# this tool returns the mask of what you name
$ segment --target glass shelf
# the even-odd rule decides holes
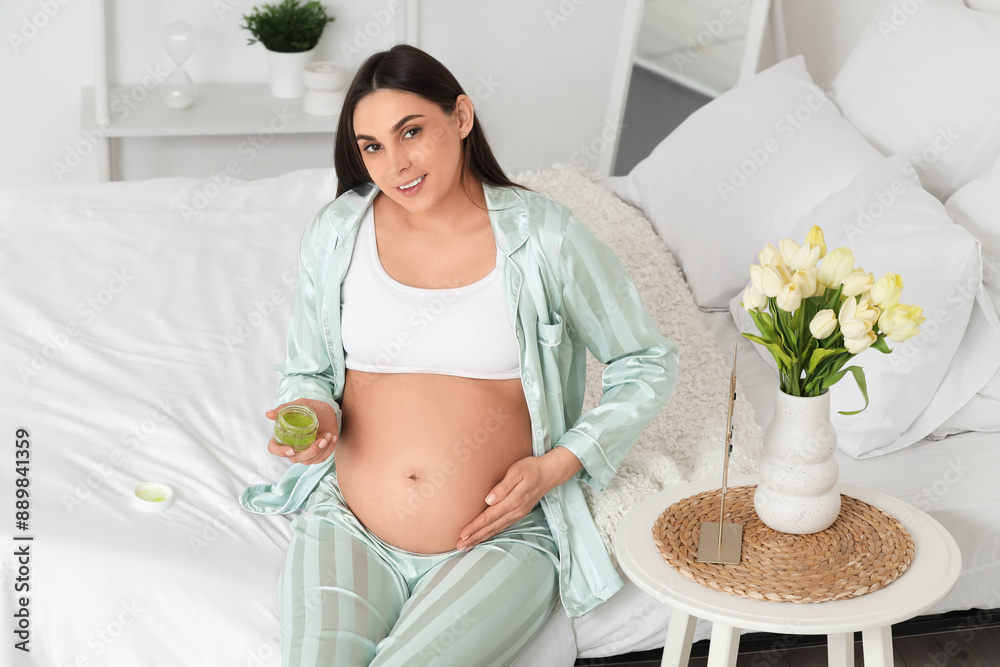
[[[110,129],[103,133],[110,137],[143,137],[233,135],[247,135],[271,131],[277,133],[334,133],[340,116],[316,116],[303,112],[303,99],[283,99],[272,96],[267,83],[197,83],[197,99],[190,109],[179,111],[168,108],[162,100],[162,91],[157,88],[150,90],[141,85],[111,87],[109,110]],[[81,122],[84,130],[97,129],[93,87],[83,87],[81,93]]]

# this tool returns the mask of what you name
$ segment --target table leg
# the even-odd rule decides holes
[[[713,623],[707,667],[735,667],[737,660],[741,629],[719,623]]]
[[[894,663],[892,638],[891,633],[891,626],[862,631],[864,666],[869,667],[893,667]]]
[[[854,667],[855,663],[854,658],[854,633],[842,633],[840,634],[831,634],[827,636],[828,650],[828,663],[830,667]]]
[[[687,667],[689,662],[692,643],[696,622],[696,618],[677,609],[673,609],[669,621],[667,634],[661,663],[661,667]]]

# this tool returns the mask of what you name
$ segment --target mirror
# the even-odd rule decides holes
[[[780,1],[762,0],[645,0],[644,10],[634,64],[700,93],[714,98],[756,72],[765,30],[770,21],[773,33],[781,34],[780,21]],[[773,40],[776,61],[782,59],[779,49],[783,40]]]

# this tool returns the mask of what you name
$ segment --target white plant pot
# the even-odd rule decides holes
[[[276,97],[288,99],[301,98],[304,94],[303,71],[306,64],[310,62],[315,52],[315,48],[304,52],[286,53],[267,50],[267,61],[271,93]]]
[[[757,515],[765,525],[780,532],[796,534],[810,534],[824,530],[834,523],[840,512],[841,498],[835,487],[839,474],[839,466],[833,456],[837,445],[836,433],[830,419],[830,391],[818,397],[797,397],[786,394],[778,387],[774,418],[764,431],[764,453],[760,465],[761,481],[755,492],[754,504]]]

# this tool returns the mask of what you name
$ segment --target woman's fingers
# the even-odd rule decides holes
[[[265,411],[265,415],[268,419],[275,420],[279,411],[287,405],[287,404],[282,404],[275,407],[271,409]]]
[[[274,455],[285,457],[287,456],[286,451],[294,452],[291,447],[286,446],[276,442],[276,440],[272,437],[268,444],[268,452]]]
[[[297,453],[293,452],[291,456],[285,455],[289,460],[294,463],[314,464],[326,460],[333,448],[331,445],[333,441],[332,435],[326,433],[313,442],[308,448]],[[291,450],[291,448],[285,447],[281,448]]]

